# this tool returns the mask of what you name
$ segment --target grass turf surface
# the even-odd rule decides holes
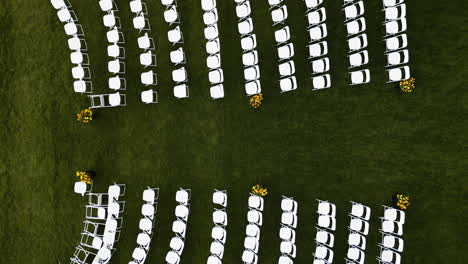
[[[258,182],[269,187],[271,196],[266,200],[259,255],[260,263],[276,263],[279,253],[280,194],[293,196],[299,201],[298,250],[297,263],[311,263],[314,246],[316,197],[338,204],[338,225],[336,233],[335,262],[340,262],[345,257],[349,200],[359,201],[372,206],[373,213],[366,257],[366,263],[374,262],[378,253],[380,205],[389,202],[392,194],[399,191],[411,194],[413,201],[405,227],[405,251],[402,256],[405,263],[463,263],[468,256],[466,246],[467,182],[466,177],[467,157],[467,93],[465,88],[467,19],[463,12],[468,7],[466,1],[408,1],[409,37],[412,75],[418,79],[415,94],[404,96],[385,81],[380,2],[366,2],[372,81],[370,85],[349,88],[348,84],[343,15],[340,11],[341,2],[326,1],[328,19],[332,88],[324,91],[311,92],[310,66],[306,59],[306,24],[303,1],[287,1],[290,16],[288,20],[296,50],[295,58],[299,90],[280,95],[271,21],[266,1],[252,1],[254,25],[259,44],[260,65],[265,102],[259,111],[250,110],[244,94],[239,37],[236,33],[235,1],[218,1],[226,98],[218,101],[209,100],[200,1],[179,1],[187,55],[191,97],[187,100],[173,99],[168,53],[171,49],[166,39],[167,27],[162,18],[163,9],[159,1],[147,1],[153,36],[157,42],[159,104],[148,106],[138,103],[139,71],[136,32],[132,27],[128,1],[117,1],[125,35],[127,56],[128,107],[99,111],[97,120],[86,127],[76,123],[73,114],[90,103],[85,97],[72,93],[68,48],[63,29],[48,1],[7,0],[0,2],[0,63],[1,67],[0,112],[1,127],[0,182],[0,253],[4,263],[66,263],[78,242],[84,216],[84,200],[72,193],[75,169],[95,169],[98,174],[94,190],[103,191],[114,181],[127,184],[124,230],[111,263],[127,263],[135,246],[142,190],[147,186],[161,187],[156,231],[147,263],[162,263],[171,237],[170,226],[175,205],[174,194],[178,186],[191,188],[193,195],[189,228],[182,263],[205,263],[209,251],[211,222],[211,189],[216,188],[229,190],[229,227],[224,263],[240,262],[246,220],[248,189]],[[107,66],[105,31],[97,1],[71,1],[87,34],[95,92],[106,92]]]

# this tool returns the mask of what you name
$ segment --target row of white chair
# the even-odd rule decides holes
[[[387,70],[388,78],[388,82],[395,82],[411,78],[409,65],[402,66],[402,64],[408,64],[409,62],[408,39],[406,33],[407,28],[406,11],[406,5],[403,0],[383,0],[383,4],[385,16],[385,20],[384,24],[385,30],[385,38],[384,38],[386,49],[385,55],[387,63],[386,67],[393,67]]]
[[[212,196],[212,201],[215,206],[220,206],[222,208],[217,208],[215,207],[212,216],[212,220],[214,225],[212,229],[212,238],[213,240],[210,246],[210,255],[207,260],[207,264],[221,264],[224,254],[224,245],[226,241],[226,233],[225,228],[228,223],[226,210],[227,202],[227,192],[224,190],[217,190],[215,189]]]
[[[292,198],[283,196],[281,203],[282,214],[281,219],[281,226],[279,234],[281,241],[280,248],[281,256],[279,257],[278,264],[292,264],[293,260],[296,256],[295,233],[295,229],[297,226],[297,211],[298,205],[296,201]]]
[[[147,189],[143,191],[142,200],[143,198],[144,203],[141,208],[142,218],[140,219],[139,226],[140,232],[137,237],[136,241],[138,246],[134,250],[132,254],[133,260],[128,263],[131,264],[143,264],[147,257],[148,252],[150,248],[150,244],[152,237],[155,220],[155,215],[157,211],[157,202],[159,195],[159,188],[152,188],[148,187]]]
[[[336,227],[336,205],[331,203],[327,201],[318,200],[318,207],[317,212],[319,216],[318,219],[316,238],[315,237],[316,244],[316,248],[314,254],[314,264],[332,263],[334,255],[332,248],[334,244],[334,235],[330,232],[335,231]]]
[[[236,4],[236,14],[238,18],[238,32],[241,37],[241,47],[243,52],[242,59],[244,66],[245,91],[248,96],[257,94],[261,92],[260,73],[260,69],[258,63],[258,53],[256,49],[257,45],[256,35],[253,32],[253,21],[251,17],[251,5],[249,0],[235,0]]]
[[[248,223],[246,227],[246,236],[244,240],[244,250],[242,255],[242,259],[243,263],[254,264],[258,263],[258,256],[260,233],[260,228],[263,223],[263,216],[262,212],[264,208],[264,199],[257,195],[251,193],[248,199],[248,208],[247,219]]]
[[[68,40],[68,44],[71,51],[70,58],[72,64],[77,65],[72,68],[72,76],[74,80],[73,85],[74,91],[77,93],[92,93],[93,89],[91,79],[91,72],[89,66],[89,58],[88,54],[84,52],[87,48],[86,42],[84,39],[84,34],[82,26],[76,23],[78,19],[71,5],[68,1],[60,0],[51,0],[51,4],[57,11],[57,15],[60,22],[65,23],[64,28],[66,34],[72,38]]]
[[[224,80],[223,71],[221,67],[221,63],[220,44],[218,27],[217,23],[219,18],[218,13],[216,6],[216,0],[201,0],[201,5],[204,12],[203,16],[203,20],[206,27],[204,30],[204,35],[207,42],[206,45],[206,50],[208,54],[206,62],[209,72],[208,77],[211,85],[210,90],[210,95],[212,99],[219,99],[224,97],[224,88],[223,84]]]
[[[175,209],[175,213],[176,219],[172,225],[172,230],[174,235],[171,239],[169,244],[170,250],[166,255],[165,259],[167,264],[178,264],[182,255],[185,244],[185,239],[187,230],[187,223],[190,211],[190,206],[191,190],[179,188],[179,189],[176,193],[175,199],[178,203]]]
[[[380,249],[380,254],[377,260],[381,263],[389,263],[400,264],[401,260],[401,256],[400,253],[403,252],[404,242],[401,237],[403,234],[403,226],[405,222],[406,215],[404,211],[390,207],[384,206],[384,214],[381,218],[381,228],[380,232],[382,235],[382,239],[379,245]]]
[[[365,255],[364,251],[366,248],[366,237],[369,232],[369,220],[371,215],[371,211],[370,207],[355,202],[351,202],[352,204],[350,215],[350,223],[348,228],[350,232],[348,236],[348,249],[347,254],[346,263],[356,263],[363,264],[365,259]]]

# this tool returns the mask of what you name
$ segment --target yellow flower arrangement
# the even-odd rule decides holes
[[[400,209],[405,210],[409,207],[411,203],[410,203],[409,199],[411,198],[407,195],[399,194],[396,195],[397,201],[396,205],[400,208]]]
[[[259,108],[261,106],[263,99],[263,95],[264,94],[260,93],[258,94],[257,94],[251,97],[249,101],[250,102],[250,106],[254,108],[255,109]]]
[[[85,110],[81,110],[77,115],[77,121],[84,123],[88,123],[93,120],[93,113],[91,109],[83,109]]]
[[[80,181],[83,182],[88,183],[86,184],[91,184],[92,182],[92,176],[88,173],[84,171],[76,171],[76,176],[79,177]]]
[[[415,88],[415,78],[410,77],[412,78],[409,79],[400,81],[399,85],[402,92],[403,91],[405,93],[412,93]]]
[[[263,197],[264,195],[265,197],[268,193],[267,189],[257,184],[258,185],[253,186],[251,190],[252,193]]]

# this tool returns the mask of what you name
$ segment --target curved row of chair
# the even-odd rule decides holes
[[[281,203],[281,208],[283,212],[281,218],[281,226],[279,234],[281,241],[280,248],[281,256],[279,257],[278,264],[292,264],[293,260],[296,256],[295,233],[295,229],[297,226],[297,215],[298,205],[296,201],[292,198],[283,196]]]
[[[93,88],[91,80],[91,72],[89,66],[89,57],[87,53],[87,45],[84,36],[84,32],[82,26],[77,23],[78,19],[70,3],[65,0],[50,0],[52,5],[56,11],[60,22],[64,23],[64,30],[67,35],[71,37],[68,41],[68,46],[71,51],[70,55],[71,63],[75,65],[72,69],[72,76],[74,80],[73,85],[74,92],[79,93],[92,93]]]
[[[384,24],[385,30],[385,35],[384,40],[386,49],[385,53],[388,70],[387,69],[388,78],[388,82],[395,82],[411,78],[409,65],[401,66],[409,63],[408,39],[406,33],[407,28],[406,11],[406,5],[403,0],[383,0],[383,4],[385,16],[385,20]]]
[[[371,209],[367,206],[363,205],[359,203],[351,202],[352,204],[350,215],[351,219],[348,228],[349,229],[348,244],[347,258],[345,258],[346,263],[353,264],[363,264],[365,259],[366,237],[369,232],[369,221],[371,214]]]
[[[329,72],[330,68],[330,62],[328,56],[328,45],[325,39],[328,34],[326,22],[326,12],[325,7],[322,6],[323,0],[305,0],[306,8],[306,15],[308,22],[307,30],[310,38],[310,44],[308,45],[309,57],[308,57],[311,62],[312,70],[312,74],[313,90],[323,89],[331,87],[331,80]]]
[[[148,187],[147,189],[143,191],[142,200],[143,198],[144,203],[141,208],[142,219],[140,219],[139,226],[140,232],[137,237],[136,241],[138,246],[134,250],[132,254],[133,260],[127,264],[142,264],[145,262],[149,250],[153,232],[153,228],[155,223],[155,215],[157,211],[157,202],[159,195],[159,188],[152,188]]]
[[[168,38],[169,42],[173,45],[173,49],[170,53],[170,59],[174,66],[179,67],[172,71],[172,79],[175,84],[173,88],[173,93],[176,98],[189,98],[188,74],[186,69],[184,65],[186,64],[186,55],[183,48],[184,38],[181,30],[179,26],[181,22],[179,13],[177,9],[177,2],[174,0],[161,0],[161,2],[166,8],[163,14],[164,20],[169,24]]]
[[[294,44],[290,41],[291,35],[289,26],[284,26],[276,31],[275,29],[274,35],[277,47],[278,61],[280,63],[278,66],[280,77],[279,83],[281,92],[285,92],[290,91],[297,89],[297,81],[295,75],[295,65],[292,59],[294,55]],[[288,16],[288,10],[286,5],[282,4],[283,0],[269,0],[268,2],[270,6],[271,11],[271,15],[273,23],[273,27],[280,24],[284,24]]]
[[[245,91],[248,96],[257,94],[261,92],[260,71],[258,63],[257,41],[255,33],[253,33],[253,21],[251,17],[251,5],[249,0],[234,0],[236,3],[236,14],[238,18],[238,32],[241,37],[241,47],[243,52],[242,60],[244,67]]]
[[[147,86],[153,86],[157,85],[157,76],[154,69],[157,64],[156,55],[152,53],[155,49],[154,40],[148,36],[151,28],[148,18],[148,12],[146,4],[140,0],[134,0],[129,3],[131,12],[134,14],[133,23],[133,27],[138,30],[140,35],[137,39],[138,45],[141,51],[139,57],[140,65],[144,67],[144,70],[140,74],[140,80],[142,85]],[[156,90],[152,89],[140,91],[140,99],[144,104],[157,103],[158,101],[158,94]],[[148,66],[152,69],[147,70]]]
[[[173,221],[172,228],[174,235],[171,239],[169,244],[170,250],[166,255],[165,260],[167,264],[176,264],[180,263],[180,259],[185,245],[185,240],[187,229],[187,223],[190,211],[190,206],[191,190],[179,188],[176,194],[175,200],[179,203],[178,204],[175,209],[176,220]]]
[[[108,263],[115,251],[115,243],[118,242],[123,222],[121,215],[124,211],[125,201],[119,201],[119,198],[125,194],[125,185],[121,184],[114,184],[108,187],[108,193],[97,193],[85,192],[88,196],[88,203],[85,208],[86,210],[86,219],[84,222],[84,227],[79,245],[76,249],[70,262],[74,264],[91,263]],[[79,186],[75,185],[75,192],[82,194]]]
[[[204,12],[203,17],[204,25],[205,23],[204,36],[206,41],[206,49],[208,56],[206,60],[206,64],[209,70],[208,77],[211,85],[210,90],[210,95],[212,99],[219,99],[224,97],[224,88],[223,84],[224,80],[224,76],[223,71],[221,65],[220,42],[218,28],[218,13],[216,5],[216,0],[201,0],[201,6]]]
[[[226,241],[226,235],[225,227],[227,226],[228,222],[226,210],[227,202],[227,195],[226,191],[214,190],[212,197],[212,201],[215,206],[212,216],[213,223],[214,225],[212,229],[212,237],[213,241],[210,246],[210,255],[207,260],[207,264],[221,264],[223,259],[224,251],[224,245]]]
[[[318,200],[318,208],[317,212],[319,216],[318,218],[317,231],[315,240],[316,244],[316,248],[314,254],[314,259],[313,263],[316,264],[332,263],[333,261],[334,253],[332,249],[334,245],[334,237],[333,233],[336,229],[336,205],[331,203],[327,201]]]
[[[256,264],[258,261],[258,256],[260,233],[260,228],[263,223],[263,219],[264,199],[256,194],[251,193],[248,199],[248,208],[247,219],[248,223],[246,227],[246,236],[244,240],[244,250],[242,256],[242,262],[245,264]]]
[[[397,264],[401,264],[401,257],[400,253],[403,252],[404,242],[402,238],[403,232],[403,226],[405,222],[406,215],[404,211],[390,207],[384,206],[384,215],[381,219],[381,227],[380,232],[382,235],[382,239],[379,245],[380,249],[380,254],[377,258],[378,262],[384,264],[388,263]]]
[[[360,0],[359,1],[353,0],[344,0],[344,7],[345,23],[347,31],[347,42],[349,49],[348,61],[350,65],[349,69],[361,68],[369,63],[369,54],[366,48],[367,48],[368,43],[366,31],[366,21],[364,17],[365,12],[364,1]],[[351,85],[355,85],[369,83],[371,79],[369,69],[357,69],[349,72],[351,81]]]

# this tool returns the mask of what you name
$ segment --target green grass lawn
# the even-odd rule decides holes
[[[295,59],[299,89],[280,95],[273,32],[267,0],[252,1],[254,25],[258,40],[264,104],[258,111],[250,109],[244,91],[239,37],[237,33],[234,0],[218,1],[226,98],[216,101],[210,100],[202,26],[202,13],[199,0],[178,1],[182,15],[190,83],[190,99],[177,101],[172,95],[171,70],[168,54],[171,48],[166,38],[167,26],[162,17],[163,8],[159,0],[147,1],[151,25],[157,48],[160,103],[151,106],[139,103],[139,72],[137,33],[132,26],[128,1],[117,1],[126,41],[127,61],[127,107],[98,111],[96,120],[87,126],[75,122],[75,113],[89,105],[88,99],[73,92],[67,38],[49,1],[3,0],[0,4],[0,134],[2,150],[0,154],[0,253],[3,263],[66,263],[78,244],[85,214],[85,200],[73,193],[74,171],[84,169],[96,169],[95,192],[105,192],[109,183],[118,182],[127,184],[124,229],[111,263],[129,263],[136,242],[142,190],[148,186],[161,188],[156,231],[147,263],[162,263],[169,244],[177,187],[192,188],[192,202],[188,233],[182,263],[205,263],[209,252],[213,188],[227,189],[229,193],[227,240],[224,263],[239,263],[242,251],[249,188],[257,183],[267,186],[271,194],[266,200],[258,263],[276,263],[279,256],[280,195],[292,196],[299,202],[296,263],[311,263],[314,244],[317,198],[332,201],[338,207],[335,253],[335,264],[345,261],[349,200],[359,201],[372,207],[373,213],[365,263],[374,263],[378,254],[380,205],[390,203],[395,192],[410,193],[413,203],[407,215],[404,237],[406,243],[402,262],[407,263],[466,263],[468,226],[466,220],[468,204],[467,159],[467,117],[468,94],[466,90],[467,54],[467,1],[407,0],[411,69],[418,85],[414,94],[402,95],[393,84],[385,84],[381,1],[365,1],[372,81],[369,85],[348,87],[345,34],[341,1],[325,1],[328,19],[332,88],[313,92],[306,47],[307,39],[303,0],[287,0],[290,26],[296,51]],[[97,0],[71,0],[87,36],[95,93],[106,93],[108,79],[105,30]]]

